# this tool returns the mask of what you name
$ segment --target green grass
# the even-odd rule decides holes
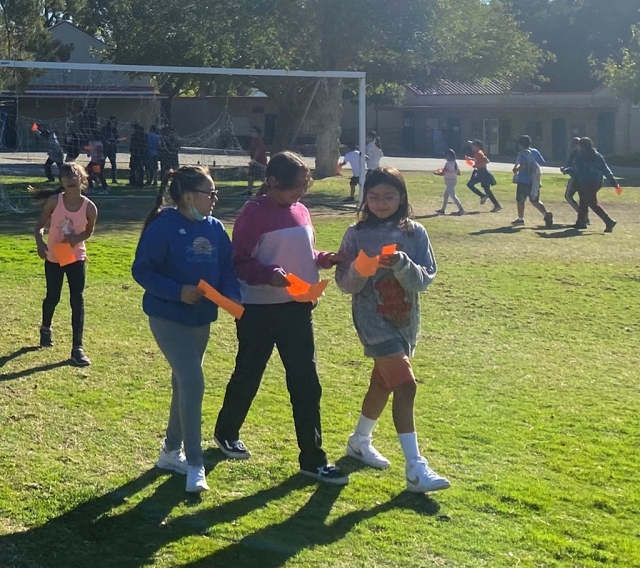
[[[0,365],[0,566],[5,567],[335,567],[553,567],[640,566],[640,476],[638,472],[640,309],[640,267],[638,260],[640,182],[628,179],[621,198],[603,188],[601,202],[619,222],[613,235],[603,235],[601,222],[593,215],[591,229],[580,234],[567,227],[575,216],[562,199],[564,180],[559,176],[544,177],[543,200],[555,212],[556,228],[538,228],[539,214],[527,206],[527,227],[510,229],[515,213],[510,175],[499,175],[498,195],[506,211],[490,215],[461,184],[459,194],[468,210],[483,212],[458,218],[429,216],[441,204],[442,180],[426,174],[408,174],[411,200],[418,219],[428,228],[440,267],[436,281],[423,297],[423,331],[414,364],[419,383],[416,416],[422,449],[436,470],[451,478],[452,489],[428,497],[404,493],[403,458],[387,411],[376,430],[376,446],[393,461],[385,473],[363,468],[343,456],[345,440],[357,419],[370,370],[351,324],[348,299],[332,284],[315,312],[319,367],[323,388],[324,440],[329,456],[352,473],[348,488],[318,487],[296,475],[297,452],[289,402],[278,357],[274,357],[242,432],[253,458],[242,463],[223,460],[211,441],[211,432],[234,361],[236,343],[231,319],[224,314],[214,326],[204,366],[207,379],[203,424],[210,491],[199,499],[186,497],[183,477],[164,475],[153,469],[168,412],[169,368],[153,340],[140,306],[141,291],[128,274],[141,222],[153,201],[96,198],[100,213],[96,234],[88,244],[90,258],[86,295],[86,347],[94,365],[82,370],[66,366],[70,343],[69,306],[64,294],[54,321],[56,346],[51,350],[35,350],[45,278],[30,235],[36,214],[0,215],[0,290],[3,300]],[[338,202],[348,189],[347,178],[316,182],[308,199],[313,212],[320,248],[336,249],[354,211]],[[238,183],[223,187],[220,214],[230,225],[241,202]]]

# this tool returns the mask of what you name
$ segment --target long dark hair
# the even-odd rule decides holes
[[[587,162],[591,162],[595,159],[596,155],[596,149],[594,148],[592,140],[588,137],[581,137],[579,143],[578,142],[580,149],[584,150],[584,154]]]
[[[295,188],[301,172],[305,172],[307,189],[312,185],[311,172],[309,168],[305,163],[301,155],[290,151],[283,151],[273,156],[267,165],[265,174],[266,180],[262,185],[258,191],[259,196],[265,194],[270,190],[286,190]],[[275,185],[270,185],[269,178],[275,179]]]
[[[408,200],[408,196],[405,179],[397,169],[393,168],[376,168],[366,179],[363,190],[363,199],[358,211],[358,221],[356,228],[358,229],[375,226],[383,223],[392,222],[396,224],[401,228],[408,231],[411,229],[410,218],[413,212]],[[395,188],[399,193],[401,198],[401,202],[396,212],[390,217],[386,219],[380,219],[371,212],[366,201],[367,194],[371,189],[382,184],[388,184]]]
[[[368,130],[366,134],[368,137],[373,138],[373,142],[374,142],[377,148],[382,149],[381,146],[380,140],[378,136],[376,131],[372,130]]]
[[[168,186],[168,195],[171,201],[177,206],[182,202],[185,193],[196,191],[210,174],[208,167],[187,165],[181,167],[176,170],[169,170],[162,182],[157,193],[155,203],[153,208],[148,215],[144,222],[142,232],[146,230],[150,223],[154,221],[158,216],[163,208],[167,206],[165,199],[166,192]]]
[[[60,183],[59,187],[54,190],[50,189],[37,189],[31,186],[28,187],[28,191],[35,200],[39,201],[43,201],[54,195],[64,192],[64,188],[62,184],[62,179],[68,177],[79,176],[81,191],[85,190],[88,184],[88,174],[85,168],[81,165],[75,162],[65,162],[59,168],[59,173],[58,178]]]

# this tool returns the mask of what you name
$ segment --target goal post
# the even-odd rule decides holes
[[[366,73],[358,71],[313,71],[297,70],[193,67],[169,66],[130,65],[107,63],[76,63],[0,60],[0,69],[34,69],[68,71],[87,71],[133,73],[158,74],[215,75],[258,77],[309,78],[323,79],[327,78],[348,79],[357,79],[359,84],[358,91],[358,135],[360,151],[360,170],[363,175],[360,176],[360,199],[361,201],[366,163],[365,149],[366,145]]]

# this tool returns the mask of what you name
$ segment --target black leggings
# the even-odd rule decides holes
[[[73,347],[82,347],[83,343],[84,313],[84,304],[83,293],[85,285],[86,273],[85,261],[78,261],[63,267],[56,263],[45,260],[45,273],[47,292],[42,305],[42,327],[50,328],[56,307],[60,300],[65,272],[69,286],[72,319]]]

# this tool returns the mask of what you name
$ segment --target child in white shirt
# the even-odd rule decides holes
[[[347,144],[347,150],[343,158],[343,161],[338,165],[341,167],[347,164],[351,166],[352,176],[350,179],[350,196],[344,199],[345,202],[355,202],[355,194],[356,188],[359,184],[360,168],[360,152],[356,149],[354,144]]]
[[[453,201],[458,208],[457,212],[452,215],[461,215],[465,213],[462,205],[455,192],[455,188],[457,184],[457,179],[461,173],[456,160],[456,155],[454,150],[450,149],[445,152],[446,163],[444,167],[435,171],[434,174],[439,175],[444,177],[445,185],[445,191],[443,197],[443,205],[436,213],[444,216],[449,199]]]

